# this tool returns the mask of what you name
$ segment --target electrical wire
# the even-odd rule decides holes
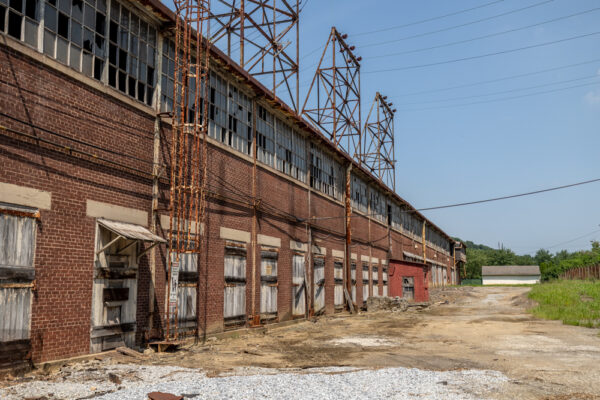
[[[546,0],[528,6],[517,9],[512,10],[502,13],[469,22],[440,29],[403,37],[392,40],[384,41],[380,42],[376,42],[360,46],[362,50],[362,48],[366,48],[404,41],[431,35],[434,34],[448,31],[460,28],[478,23],[498,18],[508,15],[516,13],[547,4],[555,0]]]
[[[507,80],[530,76],[574,67],[600,62],[600,58],[598,58],[587,61],[571,64],[535,71],[488,80],[459,85],[443,88],[431,89],[422,91],[405,93],[392,98],[405,97],[431,93],[437,93],[457,89],[482,85],[491,83],[495,83]]]
[[[575,88],[583,87],[592,86],[599,84],[600,82],[594,82],[592,83],[587,83],[549,90],[525,94],[516,96],[512,96],[501,98],[467,103],[452,105],[431,107],[410,109],[403,109],[402,112],[411,111],[418,111],[435,110],[453,108],[497,102],[502,101],[506,101],[518,99],[528,97],[552,93],[568,90]]]
[[[491,202],[533,195],[539,194],[547,192],[560,190],[573,187],[589,184],[593,183],[600,182],[600,178],[593,179],[579,182],[565,185],[559,186],[528,192],[512,195],[503,196],[481,200],[438,206],[422,208],[417,209],[418,212],[426,211],[442,209],[451,208],[484,203]]]
[[[505,0],[497,0],[477,6],[471,8],[459,10],[451,13],[425,19],[401,25],[393,26],[376,30],[356,33],[352,36],[361,36],[393,30],[400,29],[429,22],[457,15],[490,6],[499,3],[503,2]]]
[[[423,68],[459,62],[505,54],[541,47],[547,46],[574,40],[594,36],[600,34],[600,31],[598,31],[589,33],[552,41],[540,43],[533,45],[489,53],[473,56],[430,63],[406,66],[393,68],[368,71],[363,71],[363,74],[368,74],[400,71]]]
[[[586,14],[600,10],[600,7],[564,16],[541,22],[517,28],[515,28],[499,32],[489,34],[473,38],[458,41],[450,42],[438,45],[422,48],[387,54],[381,55],[369,56],[370,59],[393,57],[393,56],[411,54],[436,49],[462,44],[498,36],[532,28],[551,23]]]
[[[552,82],[531,86],[500,91],[492,92],[483,94],[467,96],[454,97],[435,100],[417,102],[407,103],[402,103],[396,105],[399,107],[410,105],[426,104],[439,103],[449,101],[463,100],[483,97],[516,92],[527,90],[534,89],[567,83],[585,80],[590,79],[595,79],[600,78],[600,75],[596,74],[582,77],[566,80]]]
[[[600,230],[596,230],[586,234],[570,240],[563,242],[547,247],[543,247],[542,249],[548,250],[562,245],[571,243],[589,236],[596,233],[600,232]]]

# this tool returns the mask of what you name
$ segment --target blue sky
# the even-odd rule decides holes
[[[348,43],[356,46],[355,53],[363,58],[361,69],[362,115],[366,116],[375,92],[379,91],[388,96],[398,110],[395,121],[397,192],[416,207],[420,208],[526,192],[600,177],[600,33],[600,3],[596,0],[426,0],[418,1],[396,0],[302,0],[306,4],[300,17],[301,101],[321,52],[313,50],[325,42],[332,26],[348,35]],[[501,243],[519,253],[534,252],[539,248],[574,250],[589,247],[590,239],[600,239],[600,182],[589,185],[528,197],[466,207],[429,211],[424,214],[451,235],[496,247]],[[586,37],[499,55],[433,66],[385,72],[371,72],[441,62],[552,42],[587,34],[594,34]],[[560,18],[589,10],[593,11],[561,20],[465,43],[411,53],[405,52],[506,31]],[[368,34],[364,33],[415,22],[479,6],[475,10],[407,27]],[[405,40],[400,39],[499,15],[508,14],[458,28]],[[548,70],[552,71],[494,82],[440,91],[445,88]],[[595,231],[599,231],[561,246],[553,246]],[[580,66],[556,69],[573,63]],[[523,97],[497,101],[515,95]],[[550,93],[528,96],[543,91]],[[396,40],[384,45],[377,43]],[[526,10],[511,12],[529,6]]]

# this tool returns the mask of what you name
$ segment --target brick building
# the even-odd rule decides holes
[[[154,0],[0,0],[0,269],[0,367],[31,359],[40,362],[102,351],[123,344],[132,346],[162,336],[165,328],[169,216],[170,119],[174,49],[169,32],[175,18],[171,11]],[[369,295],[388,295],[388,264],[395,259],[421,265],[431,285],[458,282],[458,272],[454,266],[454,241],[447,235],[330,142],[217,49],[212,49],[211,63],[207,217],[203,225],[191,234],[204,236],[207,249],[199,255],[181,255],[178,297],[178,325],[180,333],[199,336],[256,323],[265,324],[344,310],[344,254],[350,254],[352,301],[359,307]],[[345,179],[349,168],[351,178],[352,244],[348,253],[345,247]]]

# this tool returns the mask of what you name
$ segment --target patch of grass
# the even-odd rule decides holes
[[[534,286],[528,295],[530,299],[535,301],[539,304],[530,310],[535,316],[546,319],[555,320],[561,320],[564,324],[594,328],[600,327],[600,282],[575,280],[563,280],[561,281],[555,281]]]
[[[467,286],[472,287],[524,287],[532,287],[538,284],[489,284],[485,285],[481,284],[462,284],[460,285],[452,285],[452,287],[458,287],[463,286],[463,287]]]

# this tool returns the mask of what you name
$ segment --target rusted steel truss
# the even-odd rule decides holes
[[[340,34],[333,26],[312,81],[302,109],[302,116],[328,137],[337,147],[358,160],[361,153],[361,111],[360,80],[360,65],[361,57],[357,57],[353,54],[354,46],[349,46],[346,42],[347,35]]]
[[[298,81],[299,73],[299,0],[213,0],[211,15],[213,33],[210,37],[212,43],[225,51],[229,57],[235,60],[249,73],[258,79],[277,96],[285,102],[290,104],[294,110],[298,111],[299,86]]]
[[[209,44],[203,37],[208,37],[210,0],[174,0],[177,16],[175,31],[175,60],[171,155],[170,210],[169,245],[170,251],[168,270],[168,299],[166,340],[177,339],[177,274],[181,255],[185,253],[199,253],[201,249],[201,228],[205,213],[208,150],[206,140],[208,122],[207,102],[205,102],[209,69]]]
[[[376,177],[393,190],[395,190],[395,168],[394,145],[394,129],[393,120],[396,110],[391,108],[393,104],[386,101],[387,96],[382,96],[378,91],[368,114],[364,128],[364,132],[363,151],[361,155],[361,163],[373,173]]]

